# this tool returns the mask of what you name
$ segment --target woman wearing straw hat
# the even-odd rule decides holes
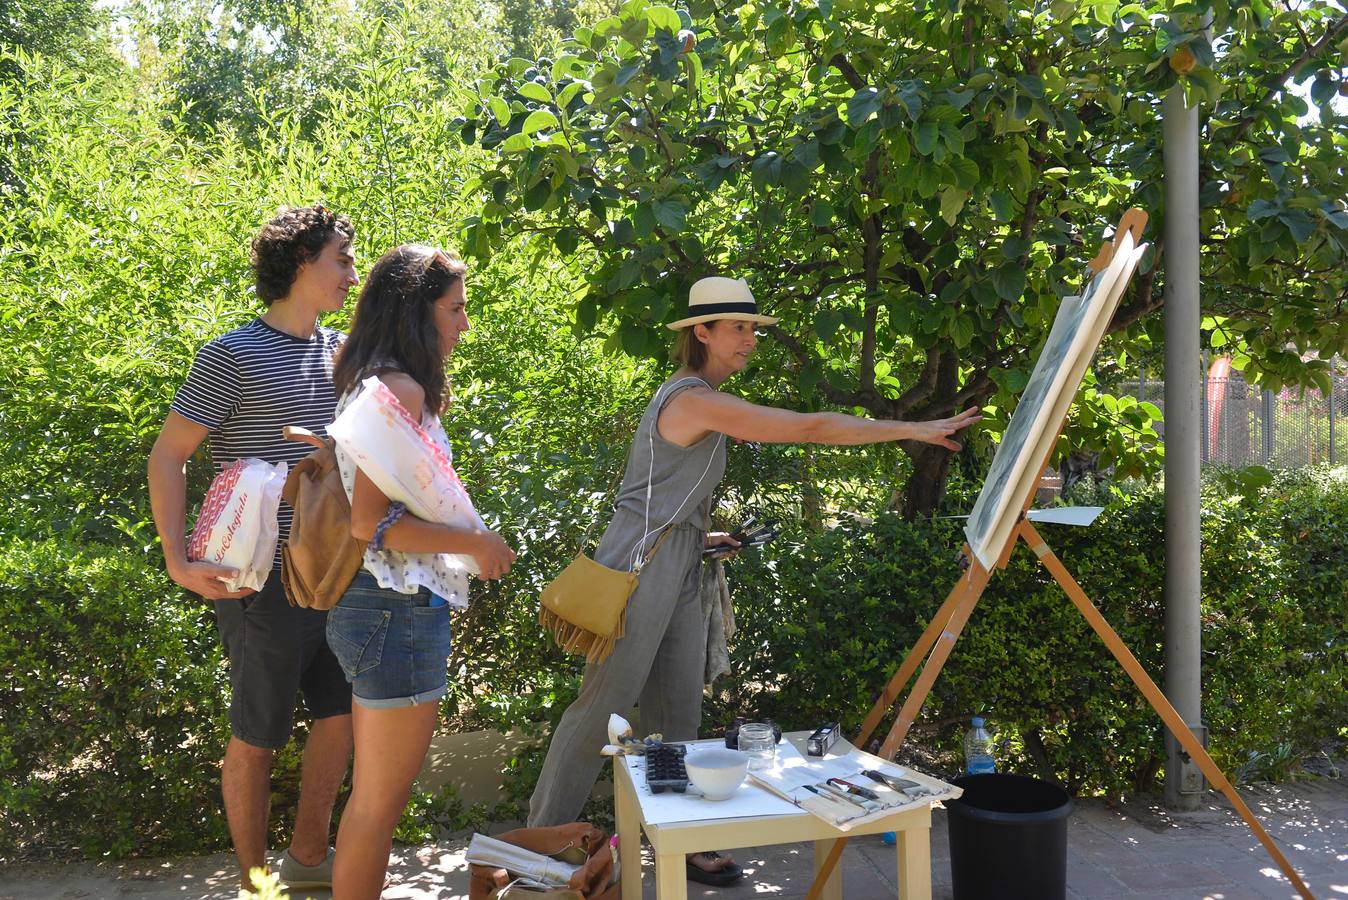
[[[625,474],[615,500],[615,513],[594,555],[597,563],[629,570],[648,557],[627,607],[625,632],[606,659],[587,666],[580,695],[563,716],[552,739],[537,788],[530,801],[530,826],[566,824],[577,819],[602,767],[609,715],[626,711],[639,702],[642,734],[661,732],[670,742],[696,739],[700,722],[706,636],[698,590],[704,548],[737,545],[727,533],[710,533],[711,497],[725,470],[725,437],[757,442],[850,445],[912,439],[958,450],[951,436],[981,418],[973,408],[951,418],[921,422],[873,419],[828,412],[806,414],[753,404],[718,388],[731,376],[744,369],[756,344],[755,325],[777,323],[775,318],[761,315],[745,280],[711,276],[697,281],[690,290],[688,316],[667,326],[678,333],[672,354],[682,367],[660,387],[644,412],[627,458]],[[688,877],[704,883],[727,884],[741,874],[740,868],[723,855],[708,853],[689,857]]]

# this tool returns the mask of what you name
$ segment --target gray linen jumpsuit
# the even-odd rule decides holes
[[[529,827],[560,825],[577,820],[605,761],[599,752],[607,741],[607,724],[611,713],[625,714],[639,700],[641,736],[659,731],[670,741],[695,740],[700,722],[707,640],[699,596],[700,571],[705,535],[710,525],[711,495],[725,472],[725,435],[714,432],[687,449],[663,440],[655,426],[660,411],[680,392],[706,383],[693,377],[667,381],[648,405],[629,450],[624,477],[615,499],[615,514],[594,554],[597,563],[625,571],[656,542],[665,523],[670,533],[641,572],[638,585],[627,606],[624,635],[604,662],[587,665],[579,698],[564,712],[551,741],[539,781],[530,801]],[[648,475],[651,486],[648,526],[646,509]],[[637,552],[644,531],[650,532]]]

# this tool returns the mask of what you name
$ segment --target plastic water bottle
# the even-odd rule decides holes
[[[992,741],[984,726],[984,718],[976,716],[972,718],[972,727],[965,735],[964,742],[967,774],[976,775],[996,772],[995,760],[992,754]]]

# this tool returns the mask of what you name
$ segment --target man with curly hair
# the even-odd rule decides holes
[[[290,606],[281,587],[279,541],[270,577],[261,591],[228,591],[223,583],[235,571],[185,556],[186,463],[208,437],[215,471],[246,457],[293,465],[311,448],[282,438],[281,427],[296,424],[323,435],[334,414],[333,356],[346,336],[317,323],[320,313],[336,311],[359,280],[354,267],[352,223],[321,206],[285,208],[257,234],[250,249],[257,294],[267,308],[260,317],[203,345],[175,399],[149,458],[148,475],[151,504],[169,575],[177,584],[213,603],[222,643],[231,667],[230,737],[221,774],[224,805],[244,887],[249,886],[249,868],[266,866],[271,766],[275,751],[289,743],[299,694],[313,723],[303,756],[300,798],[292,840],[281,861],[280,875],[292,888],[327,887],[331,882],[330,825],[335,796],[345,776],[352,748],[350,687],[325,641],[326,612]],[[293,512],[283,501],[278,515],[279,540],[287,538]]]

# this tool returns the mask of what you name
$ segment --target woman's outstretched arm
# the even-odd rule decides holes
[[[981,419],[978,408],[970,408],[953,417],[924,421],[910,421],[874,419],[833,412],[803,413],[754,404],[733,395],[707,389],[691,389],[676,397],[660,417],[659,428],[665,438],[684,445],[691,444],[709,432],[719,432],[741,440],[769,443],[808,443],[832,445],[855,445],[891,441],[914,440],[956,450],[961,446],[951,438],[954,434]]]

